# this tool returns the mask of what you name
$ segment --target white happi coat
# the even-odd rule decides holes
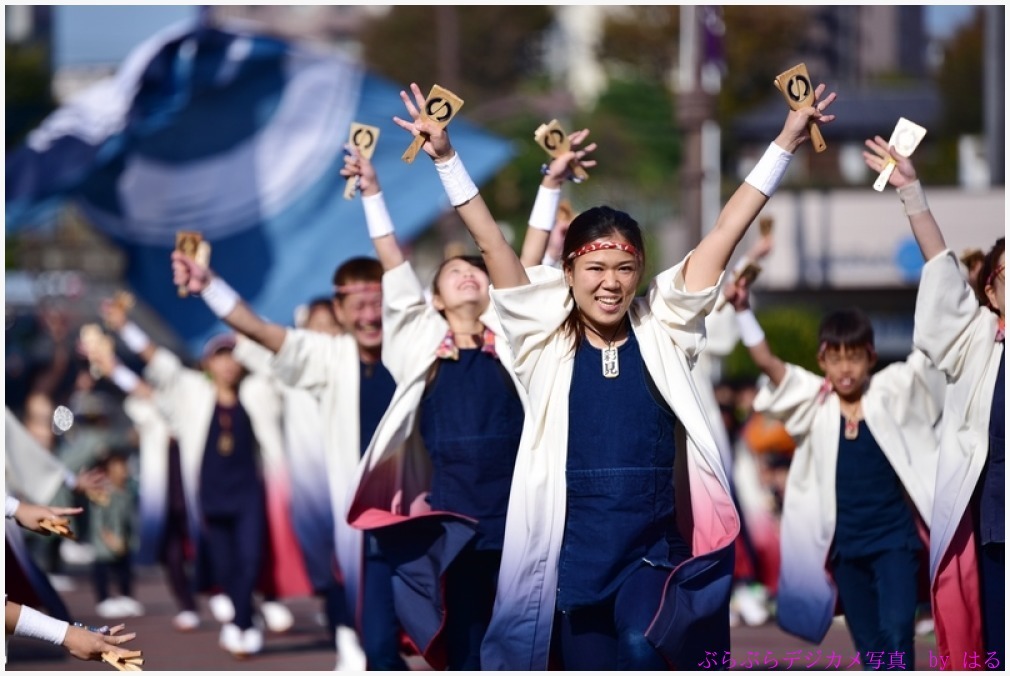
[[[5,486],[8,494],[34,504],[47,505],[51,503],[59,490],[72,474],[64,464],[51,452],[43,447],[28,431],[9,408],[5,407]]]
[[[739,330],[737,326],[734,307],[729,303],[725,303],[722,308],[707,315],[705,321],[706,344],[704,351],[699,354],[696,365],[692,372],[696,380],[697,390],[711,422],[713,432],[726,473],[732,477],[733,471],[733,448],[714,390],[717,370],[720,365],[720,361],[731,353],[739,340]]]
[[[335,572],[333,497],[330,493],[329,473],[323,422],[318,401],[309,391],[290,387],[280,382],[271,371],[272,352],[249,338],[239,335],[232,355],[250,372],[266,377],[278,390],[281,398],[285,456],[282,463],[266,467],[269,482],[275,489],[269,495],[274,499],[268,506],[273,514],[281,514],[299,532],[298,544],[304,556],[306,569],[313,586],[320,589],[331,586],[337,578]]]
[[[216,405],[216,395],[213,384],[203,372],[185,367],[176,355],[164,348],[158,348],[144,369],[143,378],[158,392],[157,400],[178,442],[184,489],[187,494],[187,508],[193,514],[200,514],[198,490],[201,465],[211,421]],[[254,374],[242,379],[238,393],[239,401],[249,416],[255,438],[263,457],[280,456],[283,452],[279,398],[266,380]]]
[[[528,269],[531,284],[490,292],[514,357],[514,371],[529,395],[529,408],[517,459],[510,497],[498,589],[492,619],[482,646],[482,665],[484,669],[539,670],[547,668],[556,597],[558,566],[566,519],[566,469],[568,436],[569,392],[573,373],[574,349],[562,325],[575,305],[562,270],[540,266]],[[739,530],[739,520],[731,499],[728,479],[713,435],[712,426],[696,388],[691,371],[692,363],[705,344],[704,317],[716,301],[719,285],[695,293],[684,290],[683,261],[654,279],[646,297],[635,299],[628,313],[648,372],[687,433],[687,449],[678,449],[677,457],[686,459],[690,484],[690,507],[695,527],[690,541],[693,556],[725,553],[731,560],[731,548]],[[691,610],[703,614],[724,613],[728,625],[729,571],[726,571],[725,589]],[[659,616],[673,610],[661,605],[649,632],[663,633],[668,625]],[[677,491],[679,513],[687,496]]]
[[[1005,347],[995,339],[999,323],[997,315],[980,304],[961,272],[956,256],[951,250],[945,250],[925,264],[921,276],[916,306],[914,344],[926,353],[947,377],[948,385],[945,398],[933,508],[930,549],[930,579],[939,654],[951,657],[951,662],[972,651],[983,655],[975,536],[969,504],[988,457],[990,413],[999,366]]]
[[[430,513],[431,509],[425,498],[431,490],[432,464],[419,430],[420,411],[429,372],[437,359],[436,352],[449,330],[449,323],[427,300],[422,286],[411,264],[405,262],[383,274],[383,361],[398,385],[389,407],[379,424],[355,476],[353,496],[346,517],[359,528],[387,526]],[[442,647],[438,640],[440,631],[430,634],[430,618],[441,617],[441,594],[437,581],[426,581],[431,583],[419,597],[393,589],[398,613],[410,614],[422,602],[423,608],[418,617],[401,617],[401,622],[426,659],[444,669]],[[495,312],[489,305],[479,320],[495,334],[495,350],[500,362],[512,378],[525,411],[526,395],[511,369],[512,357]],[[456,554],[440,550],[438,566],[447,565]]]
[[[168,475],[167,471],[170,445],[172,436],[169,424],[154,400],[134,394],[127,394],[123,404],[124,410],[136,429],[139,439],[139,476],[140,546],[137,563],[150,565],[156,562],[159,556],[167,522]],[[188,530],[195,534],[196,520],[189,517]]]
[[[360,355],[356,339],[350,335],[335,336],[302,329],[288,329],[281,349],[271,359],[271,368],[275,376],[287,386],[308,390],[318,401],[322,420],[328,470],[328,478],[334,518],[336,555],[342,575],[349,610],[356,621],[360,616],[361,571],[364,551],[362,532],[351,527],[344,518],[360,458]]]
[[[357,503],[354,516],[360,515],[360,509],[381,505],[394,513],[407,515],[428,509],[424,497],[430,489],[431,469],[427,451],[417,429],[418,416],[430,369],[435,362],[437,349],[449,330],[449,323],[427,300],[422,286],[411,264],[406,262],[383,274],[383,319],[384,335],[382,359],[398,386],[389,407],[378,426],[353,482],[353,503]],[[495,347],[499,360],[513,378],[525,408],[525,394],[511,370],[512,355],[504,338],[497,315],[489,305],[479,320],[496,335]],[[387,482],[380,486],[374,473],[377,467],[392,460],[399,461],[407,456],[395,482],[397,495],[387,494],[395,485]]]
[[[781,563],[778,591],[778,622],[784,630],[816,643],[822,642],[835,613],[837,591],[827,571],[829,551],[836,531],[836,478],[841,414],[838,395],[832,392],[820,398],[824,377],[788,363],[785,376],[776,388],[769,381],[759,390],[753,408],[783,422],[797,444],[787,478],[781,522]],[[892,364],[872,376],[862,401],[864,420],[928,529],[931,520],[937,453],[936,424],[942,411],[943,377],[922,353],[914,350],[906,361]]]

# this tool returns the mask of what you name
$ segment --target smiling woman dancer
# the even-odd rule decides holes
[[[498,590],[493,617],[481,651],[483,669],[536,670],[548,668],[553,637],[564,669],[636,669],[695,668],[710,655],[729,650],[729,602],[733,544],[740,526],[709,421],[693,384],[690,365],[704,344],[704,318],[716,301],[720,279],[733,250],[777,186],[794,152],[808,137],[809,121],[830,122],[834,116],[821,114],[836,96],[831,94],[812,107],[789,113],[782,132],[723,210],[713,229],[685,259],[653,280],[645,298],[634,298],[645,271],[641,228],[628,214],[604,205],[586,210],[572,221],[565,239],[563,271],[541,266],[525,270],[474,186],[446,134],[419,114],[424,98],[416,84],[400,94],[411,119],[393,119],[401,128],[426,138],[422,149],[432,158],[448,195],[482,253],[494,288],[490,293],[514,356],[514,370],[531,400],[510,494]],[[686,430],[686,448],[675,449],[675,427]]]
[[[432,667],[466,671],[480,669],[480,646],[491,615],[498,575],[510,483],[525,416],[525,399],[511,372],[511,355],[490,302],[488,274],[480,256],[454,256],[444,260],[435,273],[431,302],[398,244],[373,165],[351,149],[342,175],[357,178],[371,238],[383,267],[383,324],[386,332],[382,358],[399,385],[359,469],[358,483],[348,521],[375,534],[393,562],[398,579],[395,589],[396,610],[405,629]],[[543,257],[565,177],[576,154],[572,150],[553,161],[542,181],[523,248],[523,260],[536,265]],[[580,148],[589,130],[573,133],[572,146]]]

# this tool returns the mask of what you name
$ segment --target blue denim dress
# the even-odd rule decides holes
[[[477,349],[460,349],[458,360],[441,360],[435,377],[422,400],[419,429],[432,461],[433,473],[429,503],[434,510],[453,512],[476,519],[477,536],[472,544],[478,550],[502,550],[505,519],[513,471],[524,420],[522,405],[509,376],[495,357]]]
[[[576,352],[570,391],[568,450],[566,472],[567,494],[567,516],[559,565],[557,608],[564,612],[609,601],[631,573],[642,564],[671,569],[691,555],[676,526],[673,475],[676,418],[655,389],[647,372],[634,333],[629,331],[629,339],[619,349],[619,377],[607,378],[603,375],[601,351],[583,340]]]

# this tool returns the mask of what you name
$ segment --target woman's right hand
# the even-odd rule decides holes
[[[451,158],[455,153],[451,145],[448,134],[445,129],[433,121],[421,115],[420,110],[424,109],[425,97],[416,83],[411,83],[410,88],[414,98],[413,103],[408,92],[401,91],[400,96],[411,119],[407,120],[394,116],[393,121],[399,126],[409,132],[414,136],[422,135],[426,139],[421,149],[436,162],[444,162]]]
[[[185,287],[191,294],[200,294],[209,284],[211,280],[211,273],[209,269],[201,265],[188,256],[176,250],[172,252],[171,257],[173,277],[173,284],[180,287]]]
[[[124,654],[131,651],[120,646],[136,637],[136,633],[119,634],[126,625],[118,625],[110,630],[108,634],[101,634],[84,628],[71,625],[68,628],[63,645],[73,657],[83,660],[101,661],[103,653],[110,652],[118,654]]]
[[[822,125],[832,122],[836,116],[824,113],[836,99],[837,95],[834,91],[822,99],[821,97],[826,89],[826,85],[822,83],[816,87],[814,94],[813,105],[796,110],[790,110],[783,128],[775,142],[779,147],[793,153],[802,143],[810,139],[810,125],[814,123]]]

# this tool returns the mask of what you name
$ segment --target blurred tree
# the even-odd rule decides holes
[[[631,6],[608,17],[604,24],[599,55],[612,77],[631,76],[663,83],[670,82],[670,73],[677,59],[680,24],[680,7],[674,6]]]
[[[20,144],[28,133],[34,128],[56,107],[50,91],[50,76],[46,51],[43,45],[36,43],[29,44],[6,44],[5,49],[5,87],[6,91],[5,110],[5,146],[8,150]]]
[[[717,102],[717,120],[725,130],[736,116],[771,97],[779,96],[772,84],[776,75],[793,66],[800,60],[796,55],[808,17],[809,8],[800,6],[768,5],[728,5],[723,8],[723,18],[726,25],[724,47],[727,68]]]
[[[493,213],[516,230],[515,245],[520,246],[540,176],[538,168],[546,156],[533,140],[533,132],[543,121],[536,102],[549,98],[550,92],[542,70],[541,39],[551,25],[553,14],[549,6],[447,6],[397,5],[388,14],[371,21],[361,34],[366,66],[403,87],[415,81],[425,93],[436,82],[459,94],[466,101],[462,115],[495,133],[516,141],[517,157],[482,192]]]
[[[936,83],[945,106],[943,117],[943,132],[952,136],[983,133],[983,76],[984,12],[980,6],[975,10],[972,20],[964,24],[962,28],[949,39],[945,46],[943,61],[936,75]]]
[[[755,312],[764,331],[769,345],[775,354],[785,362],[798,365],[815,373],[820,373],[816,358],[818,345],[817,340],[822,311],[815,308],[796,305],[770,308]],[[761,374],[754,364],[747,350],[741,343],[723,361],[723,377],[727,380],[754,380]]]
[[[661,192],[669,194],[672,176],[676,176],[681,160],[681,140],[676,127],[672,94],[661,80],[637,78],[610,79],[609,86],[599,98],[594,109],[587,114],[578,116],[578,128],[587,127],[592,130],[593,137],[606,152],[594,177],[602,181],[613,181],[633,185],[646,196]]]
[[[426,5],[397,5],[387,14],[369,23],[362,35],[365,63],[382,75],[405,85],[416,81],[424,91],[447,73],[440,72],[440,49],[457,44],[459,53],[448,56],[458,71],[459,83],[438,82],[462,95],[468,109],[511,95],[523,81],[538,74],[541,70],[540,37],[550,26],[553,16],[549,6],[451,6],[447,15],[444,7]],[[457,34],[443,34],[446,29]]]
[[[940,125],[935,129],[931,129],[923,152],[916,154],[916,168],[923,181],[934,184],[957,185],[959,181],[959,156],[958,143],[961,136],[983,134],[984,10],[980,7],[975,10],[971,21],[967,22],[944,43],[942,63],[936,71],[934,79],[943,106]]]
[[[725,34],[722,47],[726,62],[725,74],[716,103],[715,118],[722,129],[728,129],[730,121],[742,112],[772,97],[771,83],[776,75],[795,64],[794,55],[808,17],[808,9],[802,7],[731,5],[723,7]],[[672,81],[671,75],[677,63],[680,33],[680,8],[676,6],[633,6],[605,21],[600,54],[611,78],[638,78],[665,86]],[[724,138],[724,148],[731,156],[736,152]]]

